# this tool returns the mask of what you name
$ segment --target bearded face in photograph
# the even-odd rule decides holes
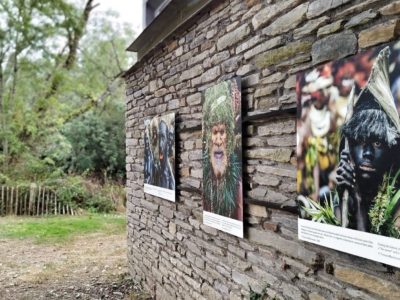
[[[225,173],[227,166],[228,162],[227,157],[228,153],[227,152],[227,138],[226,125],[221,123],[214,125],[211,129],[211,135],[210,156],[213,173],[213,175],[220,180]]]
[[[235,129],[236,121],[234,92],[238,92],[238,89],[232,89],[232,83],[223,82],[205,92],[205,102],[203,108],[203,183],[203,202],[205,210],[224,216],[231,218],[242,219],[241,200],[242,202],[241,183],[241,164],[237,153],[236,136]]]

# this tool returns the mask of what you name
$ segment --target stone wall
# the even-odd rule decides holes
[[[126,120],[127,154],[128,234],[130,273],[159,299],[247,299],[256,293],[279,299],[398,299],[400,292],[400,272],[396,269],[371,261],[299,241],[297,237],[297,217],[295,203],[296,182],[295,131],[295,73],[326,61],[352,55],[369,47],[394,40],[400,31],[400,1],[372,0],[319,0],[313,1],[291,0],[228,0],[215,2],[192,20],[192,25],[178,30],[131,69],[126,76],[127,92]],[[218,82],[238,75],[242,77],[244,145],[244,159],[245,237],[240,239],[203,225],[201,196],[202,186],[201,143],[202,91]],[[143,193],[144,118],[175,111],[177,126],[177,202],[173,203]]]

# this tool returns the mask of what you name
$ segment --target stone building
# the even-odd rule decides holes
[[[295,91],[296,73],[327,61],[352,55],[374,46],[395,40],[400,32],[400,1],[381,0],[203,0],[186,1],[172,0],[127,50],[138,52],[139,61],[125,74],[127,99],[126,106],[127,196],[129,262],[130,274],[159,299],[247,299],[261,295],[274,299],[400,299],[400,273],[398,269],[379,263],[299,241],[297,235],[296,182],[296,95]],[[243,167],[245,230],[243,239],[237,238],[202,224],[202,185],[201,146],[202,91],[216,83],[236,76],[242,77],[243,137]],[[177,190],[175,203],[143,193],[144,119],[169,112],[176,112],[176,152]]]

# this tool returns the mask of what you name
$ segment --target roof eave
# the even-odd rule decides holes
[[[161,43],[180,27],[187,22],[211,3],[214,0],[196,0],[190,1],[172,0],[166,7],[140,35],[135,40],[127,49],[127,51],[138,52],[138,62],[147,54]]]

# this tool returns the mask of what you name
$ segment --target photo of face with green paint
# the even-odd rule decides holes
[[[204,210],[222,216],[238,220],[243,220],[242,174],[241,111],[241,101],[240,82],[237,78],[232,80],[225,81],[207,89],[204,94],[203,115],[202,138],[203,172],[203,206]]]

